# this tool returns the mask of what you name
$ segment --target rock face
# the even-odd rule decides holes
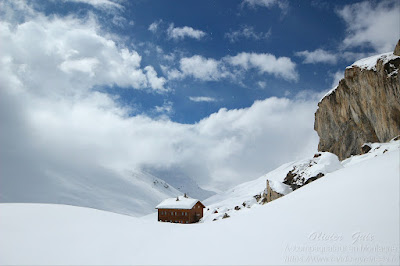
[[[314,128],[317,132],[320,138],[319,146],[318,147],[319,151],[327,151],[335,154],[342,160],[351,156],[362,153],[362,145],[367,142],[386,142],[400,134],[400,86],[399,77],[400,55],[400,39],[394,53],[390,53],[364,59],[356,62],[345,70],[345,77],[340,81],[338,86],[324,97],[318,105],[318,109],[315,114],[315,121]]]
[[[400,38],[396,46],[394,51],[394,55],[400,56]]]
[[[266,199],[265,202],[267,203],[272,201],[283,196],[285,196],[284,195],[277,192],[272,189],[270,185],[270,181],[268,179],[267,182],[267,186],[265,191],[264,192],[264,198]]]

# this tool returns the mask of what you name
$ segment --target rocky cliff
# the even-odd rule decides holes
[[[362,154],[362,143],[371,142],[386,142],[400,134],[400,86],[399,77],[400,55],[400,39],[393,53],[389,53],[366,58],[358,61],[346,68],[344,78],[339,83],[337,87],[330,92],[322,99],[318,105],[318,109],[315,114],[315,123],[314,128],[318,133],[320,140],[318,149],[321,151],[327,151],[335,154],[342,160],[356,154]]]

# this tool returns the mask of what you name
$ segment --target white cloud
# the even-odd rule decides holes
[[[159,78],[153,68],[147,68],[145,73],[141,66],[141,56],[135,51],[117,45],[116,41],[101,33],[94,17],[83,20],[70,17],[63,18],[55,17],[51,19],[38,14],[33,19],[15,26],[5,22],[0,23],[1,31],[0,35],[3,53],[12,57],[14,68],[24,63],[26,76],[30,76],[39,84],[31,84],[40,90],[52,93],[57,89],[66,90],[72,88],[77,91],[87,90],[96,85],[105,86],[115,85],[127,88],[144,89],[148,88],[157,91],[162,91],[165,83],[165,78]],[[47,77],[44,81],[39,81],[44,77]]]
[[[192,76],[195,78],[203,80],[218,80],[222,76],[222,72],[220,70],[220,65],[218,61],[213,59],[208,59],[198,55],[188,58],[182,58],[180,61],[180,68],[183,73],[187,76],[188,75]]]
[[[239,30],[235,31],[232,31],[225,34],[225,38],[228,38],[231,43],[235,42],[242,38],[257,40],[267,39],[269,38],[271,34],[271,30],[265,33],[261,32],[259,33],[255,32],[253,27],[249,26],[242,26]]]
[[[247,5],[253,8],[258,7],[263,7],[270,8],[276,5],[277,6],[283,10],[287,10],[288,9],[288,5],[287,1],[283,0],[243,0],[242,5]]]
[[[89,75],[89,77],[93,77],[94,75],[94,68],[99,64],[99,60],[95,58],[81,58],[83,59],[65,61],[59,65],[59,68],[63,71],[67,73],[70,73],[76,71],[85,73]]]
[[[257,85],[261,88],[266,88],[266,84],[267,86],[266,82],[262,81],[258,81],[260,82],[257,82]]]
[[[159,77],[158,78],[157,73],[152,66],[146,66],[144,69],[146,73],[146,75],[149,85],[152,89],[157,90],[161,92],[163,91],[167,91],[164,87],[166,80],[164,77]]]
[[[113,24],[119,27],[123,27],[127,25],[133,26],[134,25],[134,21],[130,20],[132,21],[129,21],[129,23],[127,19],[123,17],[118,15],[114,15],[111,21],[112,21]]]
[[[393,51],[399,37],[400,29],[400,18],[399,14],[400,6],[400,2],[395,0],[391,0],[389,1],[380,1],[377,3],[372,3],[368,1],[344,6],[342,9],[338,10],[338,14],[346,22],[346,37],[343,41],[343,47],[346,48],[360,47],[365,46],[373,48],[377,52],[388,52]]]
[[[187,37],[196,39],[198,40],[202,38],[206,35],[206,33],[200,30],[192,29],[194,28],[186,26],[182,27],[174,27],[174,23],[171,23],[168,28],[167,30],[167,34],[168,38],[176,40],[181,40]]]
[[[172,114],[174,112],[173,107],[173,102],[165,100],[162,106],[156,106],[155,108],[155,112],[166,116],[165,119],[167,119],[168,115]]]
[[[265,53],[249,53],[243,52],[233,56],[229,56],[224,59],[230,64],[234,66],[239,66],[246,70],[251,68],[255,68],[261,73],[265,73],[272,74],[278,77],[281,77],[287,80],[294,81],[298,81],[298,74],[296,70],[296,65],[290,58],[286,57],[278,57],[278,58],[271,54]]]
[[[296,56],[303,57],[304,59],[303,63],[310,64],[320,63],[324,63],[335,64],[337,61],[337,55],[322,49],[317,49],[313,51],[304,50],[306,51],[300,51],[295,53]]]
[[[190,96],[189,99],[194,102],[214,102],[218,101],[216,99],[212,97],[203,96],[199,96],[193,97],[195,96]]]
[[[277,77],[285,79],[289,81],[297,81],[298,77],[298,74],[296,70],[296,64],[287,57],[275,57],[274,55],[265,53],[249,53],[243,52],[233,56],[226,56],[219,60],[204,57],[199,55],[195,55],[191,57],[184,57],[180,59],[179,70],[174,68],[170,68],[166,66],[161,67],[164,73],[166,73],[169,79],[181,79],[187,77],[193,77],[200,80],[207,81],[214,81],[222,79],[229,78],[233,81],[240,81],[242,74],[254,68],[258,70],[259,74],[271,74]]]
[[[121,1],[111,0],[62,0],[65,2],[69,2],[84,3],[92,6],[96,8],[103,9],[113,9],[117,8],[118,9],[122,9],[123,7],[119,2]]]
[[[159,26],[162,22],[162,20],[157,20],[159,21],[155,21],[149,25],[148,30],[154,33],[156,33],[158,30]]]
[[[286,162],[315,152],[318,139],[313,129],[314,112],[316,108],[316,101],[295,100],[272,98],[256,102],[249,108],[232,110],[222,109],[196,124],[181,124],[165,119],[153,119],[143,115],[128,117],[129,110],[120,106],[109,96],[103,93],[91,92],[86,95],[66,97],[59,94],[57,99],[44,95],[35,95],[25,90],[20,93],[13,93],[11,76],[17,73],[2,73],[1,81],[6,87],[1,91],[0,118],[4,127],[0,139],[1,149],[0,154],[3,165],[1,170],[2,179],[13,177],[16,183],[24,184],[23,179],[40,180],[51,172],[55,174],[68,186],[70,174],[77,178],[90,178],[95,182],[97,176],[91,176],[91,172],[100,167],[116,173],[129,169],[160,167],[173,169],[177,168],[185,174],[192,177],[202,186],[223,189],[256,177]],[[172,106],[167,102],[155,109],[163,114],[172,111]],[[21,81],[21,86],[28,86]],[[2,186],[2,190],[10,188]]]
[[[190,76],[200,80],[207,81],[213,81],[221,79],[226,77],[231,74],[225,70],[223,65],[220,61],[210,58],[206,58],[199,55],[195,55],[191,57],[185,57],[180,59],[180,70],[173,69],[168,72],[169,79],[178,79]]]

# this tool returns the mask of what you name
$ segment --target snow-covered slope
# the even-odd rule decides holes
[[[247,208],[256,207],[261,196],[266,187],[266,179],[270,180],[270,184],[273,190],[281,194],[286,195],[292,191],[289,186],[283,184],[285,178],[290,171],[295,175],[296,175],[292,182],[293,184],[302,185],[309,179],[316,176],[320,173],[325,174],[333,172],[343,167],[339,161],[336,155],[326,152],[320,152],[313,157],[292,162],[285,164],[274,170],[262,176],[255,180],[244,183],[233,188],[223,193],[215,195],[204,201],[208,208],[206,209],[203,221],[208,221],[222,218],[226,214],[230,216],[236,216],[238,210],[243,210]]]
[[[0,204],[0,264],[82,264],[171,264],[176,265],[205,264],[232,264],[236,265],[263,264],[282,264],[327,265],[338,264],[367,265],[375,264],[388,265],[399,265],[399,166],[400,154],[399,141],[392,141],[386,151],[371,150],[370,155],[354,156],[351,161],[343,162],[343,168],[327,174],[323,177],[283,197],[264,205],[256,204],[227,219],[186,225],[157,222],[154,215],[137,218],[84,208],[59,205],[27,204]],[[243,185],[231,193],[237,193],[230,203],[226,195],[219,198],[231,205],[251,197],[266,183],[261,179]],[[285,169],[291,169],[288,163],[275,171],[276,176]],[[213,204],[219,204],[215,196]],[[248,188],[247,198],[245,192]]]
[[[135,216],[140,216],[154,212],[154,207],[165,198],[174,197],[183,194],[164,181],[152,175],[145,172],[136,170],[134,171],[116,172],[105,168],[101,168],[96,171],[80,172],[75,172],[73,169],[62,174],[57,174],[49,170],[44,172],[40,178],[34,178],[28,175],[21,176],[15,179],[9,178],[2,178],[0,181],[0,202],[7,203],[53,203],[87,207],[110,211],[123,214],[127,214]],[[20,188],[24,185],[24,189]]]
[[[215,194],[215,192],[203,189],[193,179],[178,168],[168,169],[146,168],[146,171],[156,176],[162,177],[162,179],[175,188],[180,191],[180,195],[185,193],[191,197],[201,200],[203,200]]]

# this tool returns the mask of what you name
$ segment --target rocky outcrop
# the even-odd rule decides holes
[[[314,128],[318,133],[320,140],[318,147],[319,151],[327,151],[335,154],[342,160],[351,156],[362,153],[362,145],[367,142],[387,142],[394,137],[400,134],[400,90],[399,75],[400,57],[395,55],[400,55],[400,40],[395,49],[394,54],[390,53],[364,59],[356,62],[345,70],[345,77],[340,81],[338,86],[324,97],[318,105],[318,109],[315,114],[315,121]]]
[[[293,165],[291,170],[287,174],[282,183],[289,186],[293,191],[318,179],[329,173],[337,170],[343,167],[340,162],[337,156],[334,154],[326,152],[322,152],[315,154],[312,158],[299,161]]]
[[[400,56],[400,38],[396,46],[394,51],[394,55]]]
[[[273,190],[270,185],[270,181],[268,179],[267,181],[267,186],[265,191],[264,192],[265,203],[271,202],[272,201],[283,196],[285,196],[284,195]]]

